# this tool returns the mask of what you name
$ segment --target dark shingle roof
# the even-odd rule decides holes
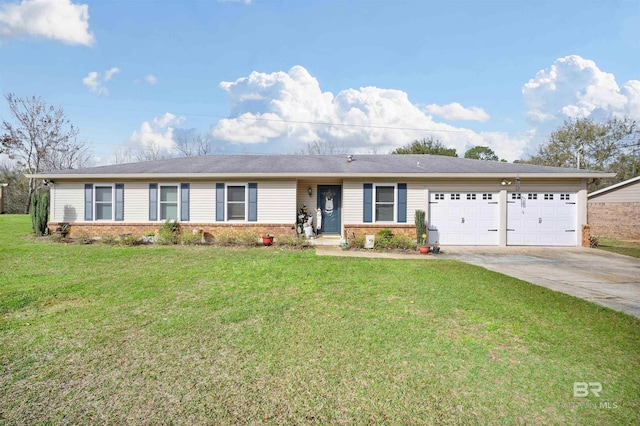
[[[131,175],[135,174],[152,175],[196,175],[200,174],[233,175],[243,174],[252,175],[260,174],[269,175],[337,175],[341,176],[377,174],[381,175],[414,174],[418,176],[425,174],[467,174],[471,175],[494,174],[567,174],[594,177],[603,172],[593,172],[581,170],[525,164],[485,161],[434,155],[353,155],[353,161],[348,161],[347,155],[212,155],[103,166],[81,169],[50,172],[36,175],[38,177],[98,175]]]

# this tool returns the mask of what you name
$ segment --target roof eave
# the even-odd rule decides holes
[[[114,179],[124,180],[172,179],[240,178],[244,179],[303,178],[378,178],[382,177],[407,178],[488,178],[508,179],[539,178],[545,179],[556,178],[593,179],[615,177],[615,173],[596,172],[584,173],[515,173],[511,172],[507,173],[419,173],[292,173],[170,173],[146,173],[102,174],[98,173],[94,174],[49,174],[45,173],[29,174],[25,176],[32,179],[67,180]]]

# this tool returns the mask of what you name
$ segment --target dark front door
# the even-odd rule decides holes
[[[318,185],[317,193],[318,199],[317,204],[322,212],[322,225],[320,231],[325,234],[341,234],[341,185]]]

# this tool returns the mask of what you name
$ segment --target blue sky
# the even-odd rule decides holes
[[[218,153],[291,153],[316,140],[346,147],[351,152],[388,152],[415,139],[434,137],[462,152],[473,145],[488,145],[508,161],[526,156],[568,117],[586,116],[598,119],[619,115],[640,119],[640,1],[297,1],[284,1],[26,0],[0,2],[0,92],[24,96],[37,95],[50,104],[63,106],[69,119],[80,128],[80,138],[88,143],[97,163],[110,162],[115,151],[154,146],[173,153],[172,144],[179,133],[198,132],[210,138]],[[0,116],[10,118],[5,104],[1,105]]]

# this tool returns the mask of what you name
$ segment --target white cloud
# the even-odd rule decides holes
[[[459,103],[456,102],[441,106],[436,104],[430,104],[423,108],[424,113],[438,116],[448,120],[467,120],[484,122],[489,120],[490,116],[481,108],[473,106],[468,108],[466,108]]]
[[[14,38],[24,36],[33,36],[49,38],[71,44],[92,45],[95,39],[93,33],[89,32],[89,13],[87,4],[74,4],[69,0],[24,0],[20,3],[0,4],[0,36],[4,38]]]
[[[145,82],[146,80],[149,84],[153,85],[157,84],[158,80],[157,77],[151,74],[150,74],[145,77]]]
[[[536,75],[523,86],[522,92],[527,111],[527,118],[532,125],[537,126],[547,123],[554,126],[566,118],[586,117],[605,118],[612,116],[629,116],[636,119],[640,119],[640,80],[629,80],[620,87],[617,83],[614,75],[600,70],[594,62],[576,55],[572,55],[557,59],[549,68],[538,71]]]
[[[445,145],[456,148],[460,154],[473,145],[489,145],[502,157],[516,160],[529,139],[526,134],[519,138],[512,138],[507,133],[493,132],[480,133],[436,121],[410,102],[407,93],[399,90],[370,87],[343,90],[336,95],[322,91],[318,82],[306,69],[295,65],[289,72],[275,72],[271,74],[256,72],[232,82],[221,82],[220,87],[226,91],[233,118],[221,119],[210,130],[214,138],[238,144],[252,144],[269,143],[286,152],[298,150],[306,143],[319,140],[346,146],[353,152],[387,152],[414,140],[432,136],[442,141]],[[479,108],[475,110],[455,107],[448,108],[459,115],[463,112],[478,119],[486,113]]]
[[[143,148],[150,148],[169,151],[175,148],[175,143],[173,139],[174,132],[174,128],[185,121],[185,117],[178,117],[168,111],[163,116],[154,118],[151,122],[145,120],[142,124],[139,131],[134,131],[129,139],[129,143]]]
[[[103,76],[98,72],[94,71],[89,73],[82,81],[83,85],[87,86],[91,91],[100,95],[108,95],[109,93],[108,89],[103,85],[110,80],[116,73],[120,72],[119,68],[113,66],[110,70],[105,71]]]

